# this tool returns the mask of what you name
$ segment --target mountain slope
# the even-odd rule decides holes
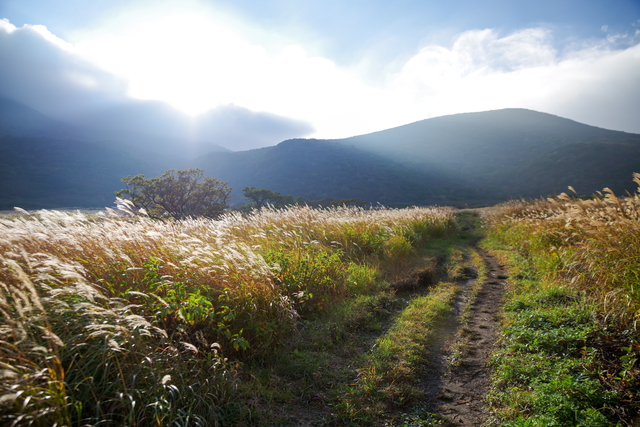
[[[160,101],[138,100],[119,104],[109,105],[86,112],[72,120],[75,125],[89,130],[105,139],[126,141],[168,153],[194,157],[213,151],[227,151],[244,150],[258,147],[271,146],[293,135],[307,135],[314,129],[309,124],[270,113],[256,112],[234,105],[219,106],[197,116],[191,117]]]
[[[193,135],[188,119],[164,104],[157,102],[133,102],[127,105],[116,105],[96,111],[89,112],[70,123],[63,122],[49,117],[27,106],[5,98],[0,98],[0,136],[41,137],[82,141],[94,143],[99,142],[127,152],[138,157],[154,157],[160,162],[173,161],[177,157],[185,160],[214,151],[231,151],[214,143],[204,135]]]
[[[615,142],[640,143],[640,135],[602,129],[548,114],[524,109],[505,109],[484,112],[459,114],[428,119],[375,133],[333,141],[374,152],[405,162],[436,162],[455,170],[471,174],[490,172],[496,165],[506,165],[523,162],[546,151],[573,143],[584,142]]]
[[[366,135],[332,141],[372,152],[400,162],[417,170],[439,171],[466,178],[499,192],[503,198],[549,194],[557,190],[559,182],[590,183],[582,189],[586,194],[602,188],[595,187],[620,172],[630,177],[632,172],[640,170],[640,164],[630,161],[615,165],[598,162],[599,154],[593,152],[594,159],[585,154],[580,157],[591,165],[589,169],[573,167],[569,170],[558,169],[553,175],[555,181],[540,179],[537,184],[518,178],[526,167],[529,179],[545,173],[551,156],[565,156],[578,153],[578,148],[561,150],[574,144],[597,143],[606,143],[610,157],[624,157],[630,146],[640,146],[640,135],[602,129],[544,113],[521,109],[506,109],[486,112],[460,114],[429,119]],[[590,179],[594,169],[598,170],[601,180]]]
[[[0,136],[43,136],[56,138],[69,137],[77,137],[81,134],[78,129],[53,119],[27,106],[5,98],[0,98]]]
[[[79,141],[48,138],[0,136],[0,209],[10,209],[16,206],[28,209],[67,207],[97,207],[112,206],[115,200],[114,191],[124,187],[120,180],[123,176],[141,173],[159,173],[153,166],[132,158],[127,154],[103,145]]]
[[[509,180],[502,183],[502,192],[506,191],[513,197],[538,197],[568,191],[567,187],[572,186],[580,195],[590,195],[607,187],[613,190],[616,194],[635,193],[638,186],[632,182],[632,173],[640,171],[640,145],[632,144],[601,142],[586,142],[567,145],[547,152],[523,167]]]
[[[255,186],[309,199],[336,198],[357,198],[373,203],[377,202],[391,206],[400,206],[416,204],[445,204],[479,199],[482,195],[461,180],[439,174],[412,171],[397,163],[373,154],[327,141],[305,140],[288,140],[274,147],[235,153],[211,153],[197,160],[196,166],[203,168],[206,174],[226,181],[235,189],[234,198],[239,198],[239,190],[245,186]]]
[[[640,172],[640,135],[601,129],[547,114],[521,109],[512,109],[438,117],[371,134],[339,140],[289,140],[272,147],[238,152],[215,152],[193,159],[194,155],[210,150],[206,145],[191,146],[168,133],[159,132],[135,133],[144,122],[124,121],[118,131],[106,126],[103,134],[86,136],[84,129],[60,123],[22,105],[0,99],[0,209],[15,206],[27,208],[112,205],[114,191],[121,188],[120,178],[126,175],[158,176],[168,169],[203,168],[206,175],[230,182],[236,202],[241,201],[241,189],[246,186],[260,187],[313,200],[325,198],[355,198],[391,206],[438,204],[467,205],[490,204],[511,198],[546,196],[563,191],[571,184],[580,194],[590,194],[607,186],[619,194],[636,191],[631,179],[632,172]],[[118,121],[122,111],[117,111],[103,123]],[[271,119],[256,115],[255,120],[269,123]],[[98,139],[108,136],[114,139],[105,142]]]

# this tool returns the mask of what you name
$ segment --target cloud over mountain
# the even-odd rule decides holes
[[[1,19],[0,24],[0,57],[5,66],[0,67],[0,96],[20,102],[50,116],[58,118],[67,118],[91,108],[125,99],[126,83],[93,65],[74,52],[73,46],[52,34],[42,25],[26,25],[18,29],[6,19]]]
[[[390,80],[393,90],[404,95],[407,104],[413,105],[422,115],[413,115],[412,119],[460,112],[462,104],[467,111],[478,111],[518,106],[560,115],[593,125],[631,132],[640,132],[640,123],[637,119],[637,112],[640,108],[640,49],[638,35],[617,35],[568,47],[561,51],[555,48],[553,33],[547,29],[529,28],[504,36],[491,29],[466,31],[458,36],[449,48],[436,45],[428,45],[419,50]]]
[[[410,54],[386,59],[386,63],[372,60],[378,47],[347,64],[337,62],[311,46],[299,45],[296,40],[280,39],[275,29],[262,29],[251,37],[245,27],[209,19],[210,15],[191,13],[129,17],[123,33],[112,30],[84,34],[75,45],[67,43],[40,26],[15,27],[6,20],[0,21],[0,59],[15,65],[0,70],[0,94],[51,115],[123,127],[148,123],[149,133],[188,128],[191,136],[211,138],[233,150],[271,145],[288,138],[307,136],[337,138],[376,131],[431,117],[458,113],[517,107],[547,112],[609,129],[640,132],[637,112],[640,108],[640,34],[632,29],[616,33],[604,26],[599,36],[567,43],[552,27],[528,27],[506,32],[490,28],[461,31],[447,42],[424,41]],[[176,106],[191,104],[198,111],[214,109],[192,120],[158,101]],[[148,101],[132,101],[132,94]]]
[[[201,139],[210,138],[220,145],[231,148],[236,151],[245,150],[272,145],[274,140],[281,141],[290,138],[290,134],[303,135],[308,135],[314,132],[314,128],[308,123],[265,112],[257,112],[235,105],[227,105],[214,108],[196,118],[194,127],[196,133]]]
[[[195,117],[189,117],[161,101],[129,100],[125,102],[111,105],[80,114],[70,120],[75,126],[96,130],[106,137],[114,139],[139,135],[148,137],[181,139],[186,145],[197,142],[209,142],[236,151],[258,148],[273,145],[294,135],[309,135],[314,129],[308,123],[265,112],[255,112],[243,107],[231,104],[217,107]]]
[[[177,138],[187,141],[204,141],[224,146],[232,150],[242,150],[273,145],[285,139],[309,135],[314,129],[309,123],[266,112],[257,112],[235,105],[222,105],[193,118],[160,101],[144,101],[131,98],[128,94],[127,81],[105,71],[94,65],[77,52],[74,46],[55,36],[41,25],[26,25],[18,29],[4,18],[0,22],[0,60],[9,67],[0,67],[0,97],[15,100],[47,115],[85,128],[99,130],[105,138],[126,133]]]

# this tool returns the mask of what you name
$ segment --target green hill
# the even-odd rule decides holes
[[[501,190],[514,196],[531,197],[545,196],[553,193],[567,192],[567,188],[570,184],[579,194],[589,195],[606,187],[611,188],[617,195],[622,195],[626,192],[633,193],[637,191],[637,186],[632,181],[632,173],[640,171],[640,145],[608,142],[587,142],[567,145],[547,152],[524,166],[508,181],[504,181]]]
[[[633,147],[640,147],[640,135],[602,129],[548,114],[522,109],[506,109],[484,112],[460,114],[429,119],[370,134],[332,141],[369,151],[399,162],[416,170],[438,171],[482,184],[482,190],[499,194],[501,198],[555,194],[561,186],[565,191],[567,185],[573,185],[586,195],[601,189],[603,185],[609,185],[620,191],[629,187],[632,172],[640,171],[640,163]],[[550,172],[553,162],[564,165]],[[621,175],[626,178],[625,185],[620,180]],[[578,156],[572,160],[566,156]]]

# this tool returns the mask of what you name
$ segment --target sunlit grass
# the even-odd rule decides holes
[[[603,194],[598,194],[593,199],[583,200],[563,194],[557,198],[542,201],[513,203],[503,206],[500,215],[493,217],[492,226],[523,254],[532,255],[532,259],[542,271],[557,278],[569,281],[573,286],[578,287],[597,300],[604,310],[621,321],[635,323],[640,317],[640,289],[638,285],[640,278],[640,198],[636,196],[618,198],[606,188]],[[636,181],[640,184],[640,178],[636,175]]]
[[[492,209],[487,218],[491,239],[485,243],[510,260],[512,271],[504,314],[501,347],[494,360],[496,371],[491,399],[497,424],[519,426],[628,425],[640,407],[637,397],[640,387],[639,346],[640,294],[638,288],[640,276],[640,200],[637,194],[619,198],[606,189],[590,199],[581,199],[565,194],[546,200],[512,202]],[[640,184],[640,176],[635,174],[635,181]]]
[[[455,220],[450,209],[418,208],[401,210],[344,208],[320,210],[298,207],[284,210],[263,210],[247,216],[228,214],[218,221],[199,219],[165,222],[139,218],[42,211],[27,216],[0,220],[0,374],[0,420],[11,425],[95,424],[108,425],[174,424],[225,425],[246,415],[247,410],[236,402],[240,361],[262,358],[281,347],[286,338],[296,333],[301,320],[329,314],[353,298],[352,307],[379,305],[385,266],[405,263],[425,242],[456,232]],[[361,310],[363,318],[353,315],[350,324],[367,323],[367,310]]]

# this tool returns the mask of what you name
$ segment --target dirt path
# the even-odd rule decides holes
[[[486,421],[488,414],[486,396],[490,382],[491,371],[488,362],[498,337],[499,315],[506,274],[495,258],[481,249],[477,249],[485,264],[487,273],[486,277],[480,284],[474,279],[465,280],[460,282],[462,289],[448,323],[444,326],[439,342],[435,343],[432,364],[432,370],[424,382],[424,387],[429,397],[427,403],[433,412],[447,419],[452,425],[469,426],[480,426]],[[474,297],[474,289],[477,293]]]

